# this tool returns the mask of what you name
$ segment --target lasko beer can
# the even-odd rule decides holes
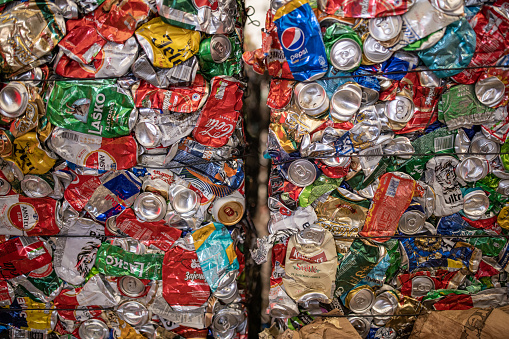
[[[300,81],[320,79],[327,72],[328,66],[327,58],[319,24],[307,0],[293,0],[284,6],[280,7],[275,14],[274,21],[277,27],[278,36],[282,46],[286,60],[295,79]]]

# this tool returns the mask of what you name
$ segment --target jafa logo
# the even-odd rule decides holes
[[[209,8],[214,11],[218,9],[218,1],[216,0],[193,0],[193,2],[194,6],[198,9],[205,7]]]
[[[295,51],[300,49],[304,44],[305,37],[303,32],[300,28],[296,27],[290,27],[285,30],[282,34],[281,39],[282,44],[284,48],[290,51]]]

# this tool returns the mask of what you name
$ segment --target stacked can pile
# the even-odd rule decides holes
[[[0,235],[0,336],[12,338],[243,338],[247,336],[244,285],[244,243],[248,225],[243,217],[245,209],[243,155],[246,144],[243,132],[242,101],[246,85],[242,78],[243,2],[232,0],[217,2],[201,1],[94,0],[18,1],[0,0],[0,70],[3,81],[0,93]]]
[[[509,44],[509,7],[506,1],[459,0],[371,1],[330,0],[309,3],[305,0],[272,1],[266,17],[262,48],[242,55],[258,74],[267,71],[272,77],[267,103],[271,110],[267,155],[272,161],[269,183],[270,235],[260,240],[253,257],[261,264],[272,254],[272,271],[268,309],[273,327],[262,334],[264,338],[276,337],[280,333],[300,330],[298,334],[286,333],[284,338],[318,338],[325,332],[331,337],[391,338],[433,337],[423,330],[411,333],[418,314],[433,310],[465,310],[475,307],[499,307],[509,304],[507,289],[509,209],[506,205],[509,192],[508,124],[509,78],[507,51]],[[318,318],[307,328],[316,315],[344,315],[329,321]]]

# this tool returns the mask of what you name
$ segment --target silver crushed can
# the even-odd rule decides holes
[[[389,16],[387,17],[381,17],[373,18],[369,20],[369,31],[372,37],[377,40],[382,42],[391,40],[399,36],[401,31],[403,22],[401,16]]]
[[[169,206],[175,212],[182,217],[190,217],[196,213],[200,205],[200,198],[196,192],[188,188],[181,185],[175,185],[170,187],[169,196]]]
[[[301,187],[305,187],[312,184],[316,180],[317,173],[315,165],[308,160],[304,159],[299,159],[292,162],[288,168],[287,172],[288,180],[296,186]]]
[[[125,295],[132,298],[136,298],[141,297],[145,293],[146,287],[143,282],[139,279],[135,277],[131,276],[123,276],[117,282],[120,292]]]
[[[147,308],[142,304],[136,301],[127,301],[118,306],[117,310],[117,314],[119,317],[121,319],[132,326],[136,327],[141,326],[148,322],[149,318],[149,312]]]
[[[319,84],[315,82],[306,83],[302,82],[296,85],[294,91],[294,97],[299,108],[303,111],[308,115],[313,117],[318,116],[326,112],[329,107],[329,99],[326,93],[324,88]]]
[[[163,219],[166,213],[167,208],[167,204],[165,199],[161,196],[157,194],[150,192],[142,192],[136,199],[133,205],[133,209],[138,219],[145,221],[158,221]]]
[[[27,108],[29,96],[27,89],[23,83],[15,81],[10,83],[0,91],[0,114],[1,114],[9,118],[15,118],[23,114]]]
[[[80,324],[78,331],[80,338],[85,339],[105,339],[109,338],[110,330],[106,323],[98,319],[89,319]]]
[[[478,100],[483,104],[489,107],[495,107],[503,100],[505,92],[505,85],[498,77],[492,76],[481,80],[477,81],[475,85],[475,93]]]
[[[366,58],[370,61],[376,63],[381,63],[389,59],[393,54],[393,52],[385,47],[378,41],[371,36],[368,36],[363,43],[363,52]]]
[[[52,177],[48,176],[29,175],[25,175],[21,183],[21,187],[23,191],[28,197],[33,198],[40,198],[48,196],[54,192],[54,188],[55,184]]]
[[[352,39],[346,38],[338,40],[331,48],[330,53],[330,59],[332,64],[335,68],[339,70],[346,71],[352,70],[356,68],[361,64],[362,58],[362,51],[361,47],[357,42]]]
[[[347,83],[340,86],[333,95],[331,99],[330,106],[330,112],[333,118],[342,122],[350,120],[355,114],[359,109],[362,103],[362,99],[363,93],[362,89],[357,84],[351,83]]]

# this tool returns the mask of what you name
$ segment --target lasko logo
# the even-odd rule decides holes
[[[291,27],[286,29],[283,33],[281,38],[283,47],[288,50],[291,51],[295,51],[301,48],[304,44],[305,36],[303,32],[300,28],[296,27]]]

